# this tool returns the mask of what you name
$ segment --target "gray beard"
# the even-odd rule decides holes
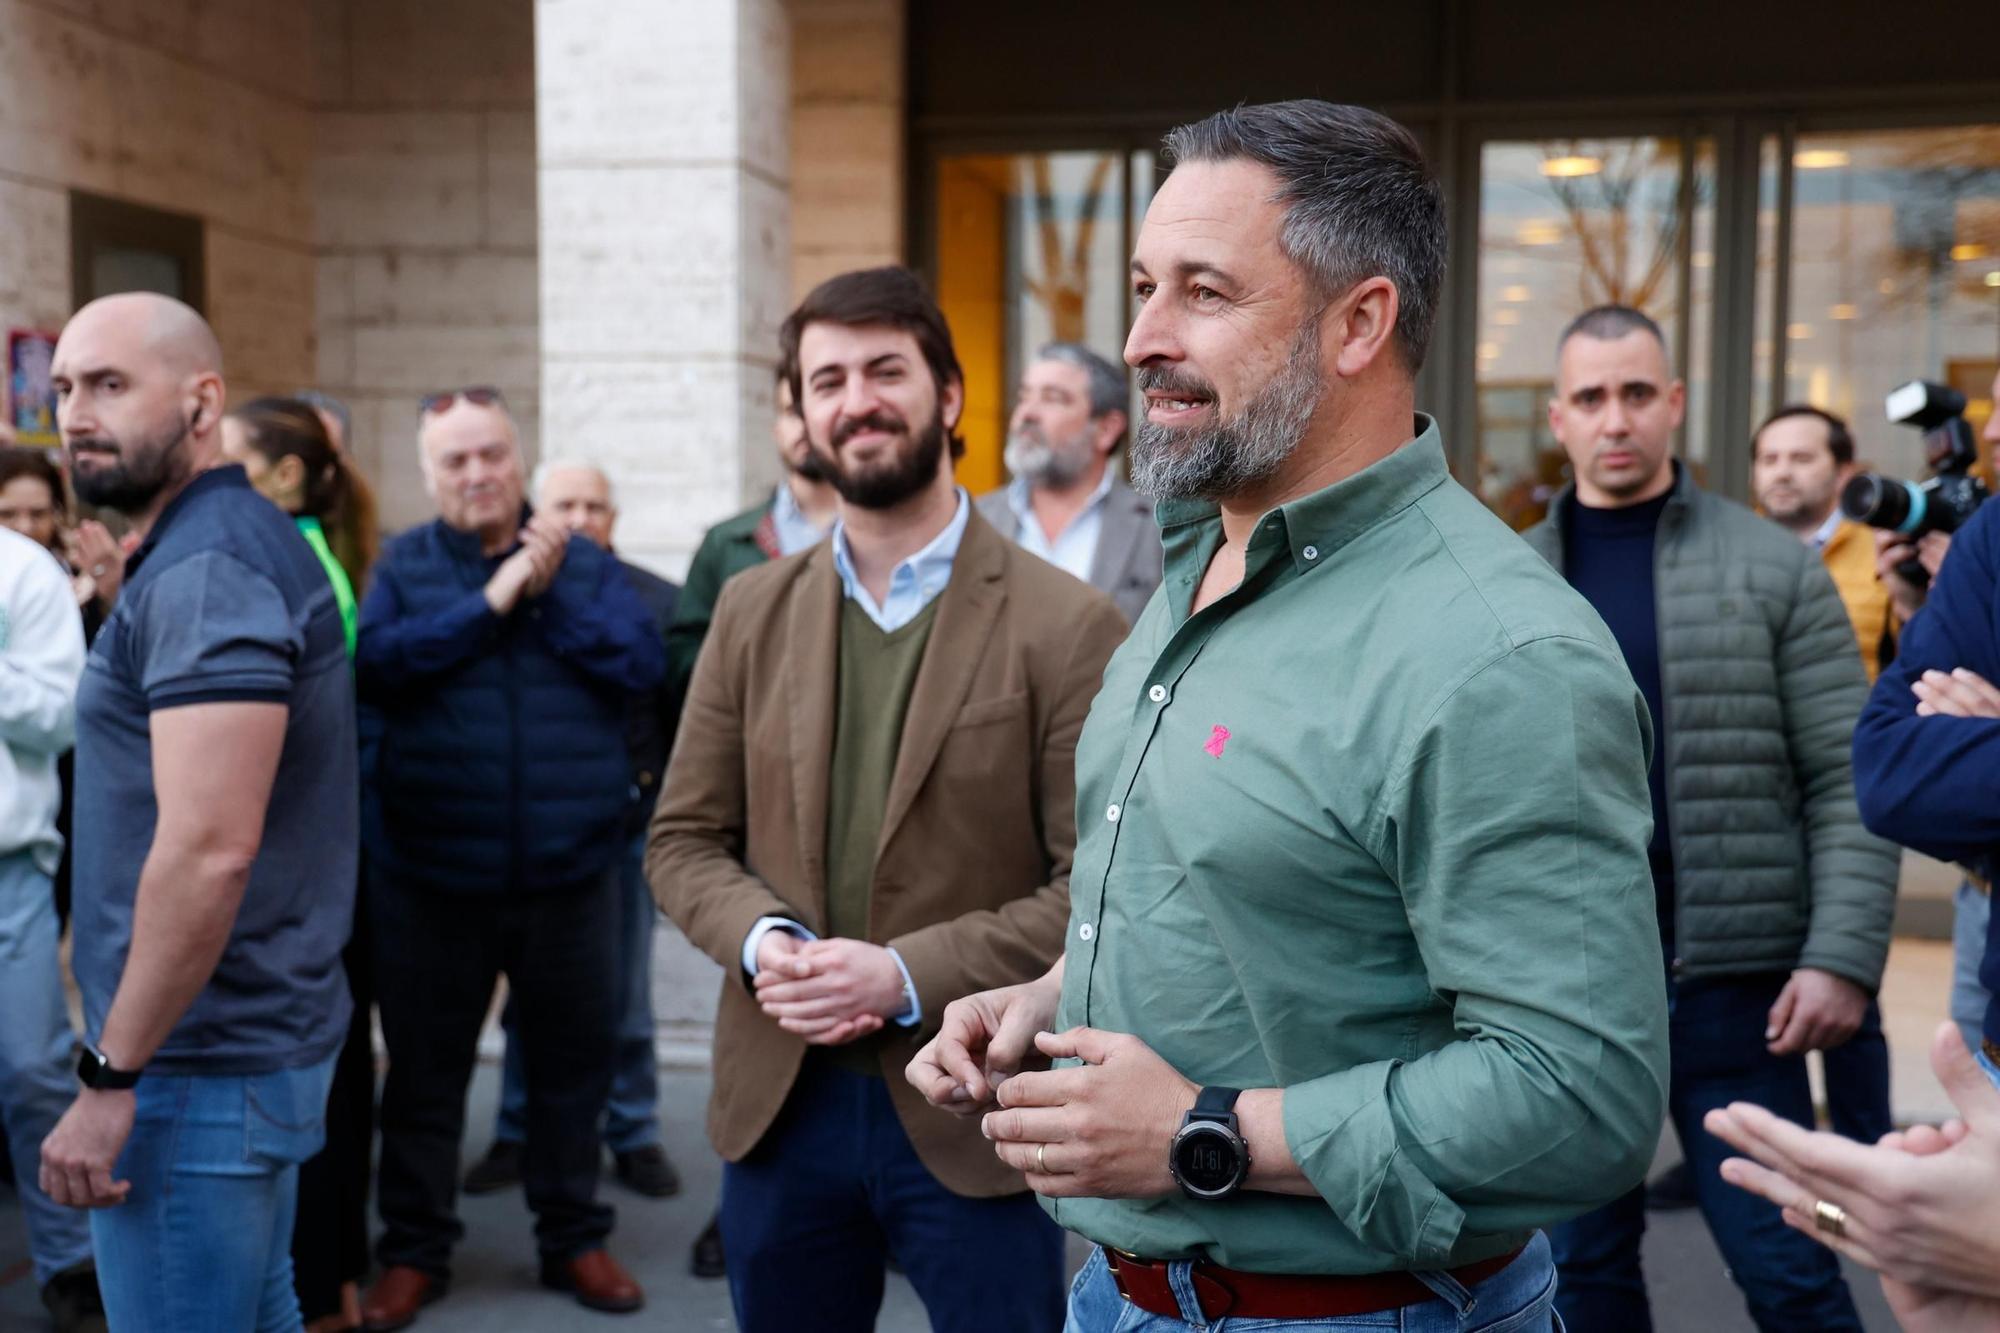
[[[1235,418],[1200,427],[1173,428],[1142,421],[1132,439],[1132,483],[1137,490],[1156,499],[1223,499],[1269,479],[1298,448],[1324,393],[1320,372],[1317,322],[1307,324],[1296,338],[1283,366]],[[1149,382],[1149,371],[1142,368],[1136,377],[1141,391],[1161,385]],[[1152,372],[1158,380],[1170,380],[1170,373]]]
[[[1034,485],[1062,489],[1080,480],[1088,471],[1093,460],[1088,449],[1066,450],[1044,441],[1019,434],[1010,434],[1003,457],[1009,473]]]

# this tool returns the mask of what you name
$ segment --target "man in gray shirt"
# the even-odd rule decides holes
[[[128,516],[138,536],[115,608],[92,646],[79,695],[73,963],[85,1006],[84,1089],[42,1146],[41,1184],[57,1202],[90,1209],[106,1311],[119,1330],[298,1327],[289,1253],[299,1163],[319,1149],[332,1066],[352,1009],[339,957],[352,921],[358,838],[358,775],[353,693],[340,614],[324,571],[290,519],[252,490],[240,466],[218,466],[225,391],[214,334],[194,310],[162,296],[134,293],[100,299],[77,314],[63,333],[52,364],[61,424],[80,498]]]

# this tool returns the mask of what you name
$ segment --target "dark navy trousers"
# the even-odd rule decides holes
[[[882,1297],[886,1260],[893,1254],[921,1298],[935,1333],[1059,1333],[1065,1316],[1063,1237],[1029,1192],[990,1200],[965,1198],[950,1192],[925,1168],[908,1140],[881,1078],[853,1072],[818,1054],[809,1055],[784,1109],[758,1146],[740,1163],[725,1163],[720,1221],[735,1315],[742,1333],[866,1333],[874,1328]]]
[[[1704,1113],[1736,1101],[1753,1102],[1797,1124],[1812,1125],[1814,1117],[1805,1057],[1775,1057],[1765,1047],[1763,1032],[1768,1012],[1787,978],[1779,975],[1693,983],[1669,988],[1671,1082],[1668,1109],[1687,1158],[1699,1207],[1760,1333],[1861,1333],[1862,1327],[1834,1253],[1784,1224],[1778,1207],[1721,1179],[1719,1164],[1734,1151],[1702,1127]],[[1648,1333],[1653,1328],[1639,1258],[1646,1213],[1642,1185],[1619,1200],[1549,1230],[1559,1274],[1555,1308],[1570,1329]]]

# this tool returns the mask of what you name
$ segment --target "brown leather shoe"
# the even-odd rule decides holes
[[[579,1304],[594,1310],[616,1313],[635,1312],[643,1307],[645,1299],[642,1288],[605,1249],[598,1248],[581,1252],[566,1259],[542,1258],[540,1281],[551,1289],[573,1292]]]
[[[445,1295],[445,1285],[433,1276],[413,1267],[391,1266],[385,1270],[363,1299],[361,1310],[362,1328],[371,1333],[388,1333],[408,1327],[415,1322],[422,1308]]]

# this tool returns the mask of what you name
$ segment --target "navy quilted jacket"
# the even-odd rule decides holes
[[[487,606],[482,589],[504,556],[482,556],[477,538],[435,521],[392,540],[376,567],[362,611],[356,662],[363,744],[364,838],[371,863],[392,879],[448,892],[491,893],[556,889],[581,882],[609,867],[628,842],[624,829],[636,794],[624,731],[626,699],[661,682],[666,659],[659,630],[615,559],[583,538],[573,536],[551,589],[500,618]]]

